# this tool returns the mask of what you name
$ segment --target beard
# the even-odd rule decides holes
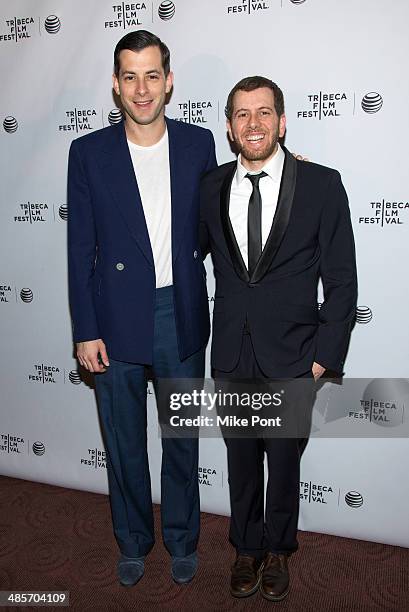
[[[242,143],[236,142],[239,152],[243,158],[249,161],[261,161],[269,159],[274,153],[276,149],[279,138],[279,129],[277,128],[276,132],[272,136],[271,141],[266,143],[264,147],[257,150],[252,149],[251,147],[247,147],[246,140]]]

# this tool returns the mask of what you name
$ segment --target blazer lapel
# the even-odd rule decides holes
[[[149,263],[154,266],[152,251],[147,227],[140,195],[126,137],[124,122],[109,128],[110,133],[101,155],[102,160],[101,165],[106,186],[124,219],[132,236]]]
[[[251,283],[258,283],[266,273],[277,252],[283,238],[288,225],[292,208],[295,190],[297,173],[297,163],[293,155],[289,153],[287,149],[283,147],[285,154],[285,158],[282,175],[277,205],[272,225],[267,241],[251,277]]]
[[[220,208],[221,222],[225,239],[235,271],[242,280],[247,283],[249,280],[249,274],[238,245],[236,239],[229,215],[230,194],[232,181],[237,167],[237,162],[232,162],[223,181],[220,193]]]
[[[166,122],[168,130],[169,146],[169,156],[171,187],[171,211],[172,233],[172,259],[175,263],[184,235],[184,228],[188,218],[189,209],[192,205],[194,188],[193,181],[196,180],[196,175],[193,177],[189,170],[191,163],[191,142],[186,138],[185,133],[180,131],[175,121],[166,118]]]

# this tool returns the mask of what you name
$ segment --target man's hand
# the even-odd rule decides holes
[[[312,368],[312,373],[315,381],[317,381],[323,374],[325,372],[326,368],[325,368],[316,362],[314,362]]]
[[[306,161],[310,161],[309,158],[301,156],[300,154],[292,153],[292,154],[297,160]]]
[[[105,366],[109,366],[109,361],[104,342],[100,339],[87,341],[77,343],[77,356],[80,363],[84,368],[91,372],[98,373],[107,371]],[[100,353],[102,361],[102,365],[98,360],[98,353]]]

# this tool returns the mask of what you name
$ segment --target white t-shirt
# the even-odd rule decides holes
[[[167,129],[162,138],[152,146],[140,146],[128,141],[129,148],[141,199],[149,235],[154,260],[157,288],[172,285],[172,256],[171,233],[171,196],[168,135]]]

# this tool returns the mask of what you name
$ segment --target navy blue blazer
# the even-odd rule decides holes
[[[152,364],[155,293],[155,273],[153,256],[139,191],[126,138],[124,122],[84,136],[73,141],[70,148],[68,172],[68,261],[69,293],[74,342],[101,338],[106,344],[108,355],[114,359],[130,362]],[[211,132],[197,126],[166,119],[168,133],[171,182],[172,230],[172,261],[175,313],[179,352],[181,361],[207,344],[209,334],[209,317],[205,270],[200,256],[199,237],[199,183],[203,174],[216,166],[214,141]]]

